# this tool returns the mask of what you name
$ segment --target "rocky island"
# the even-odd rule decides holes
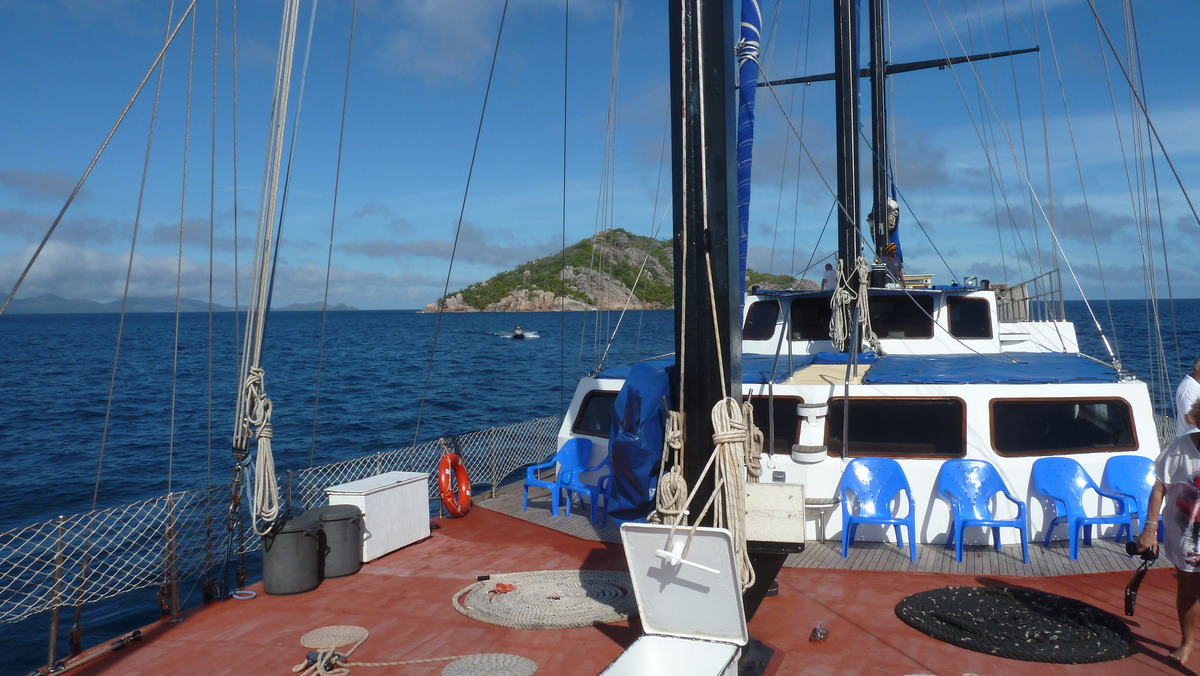
[[[668,309],[673,308],[673,251],[670,240],[662,241],[632,234],[622,229],[613,229],[598,233],[559,252],[524,264],[449,294],[443,299],[425,306],[423,312],[503,312]],[[748,271],[748,284],[756,284],[763,288],[817,288],[811,280],[798,280],[786,275],[770,275]]]

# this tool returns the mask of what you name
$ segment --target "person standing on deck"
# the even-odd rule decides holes
[[[1186,663],[1194,647],[1196,624],[1200,611],[1200,449],[1200,430],[1178,437],[1162,450],[1154,464],[1156,481],[1151,493],[1142,531],[1136,539],[1137,550],[1141,552],[1158,546],[1157,535],[1159,515],[1162,511],[1164,528],[1163,549],[1167,557],[1176,567],[1177,586],[1176,603],[1182,638],[1179,646],[1170,656],[1181,663]],[[1200,399],[1186,411],[1191,420],[1200,420]]]
[[[886,255],[884,262],[887,268],[888,282],[903,286],[903,278],[902,263],[898,255],[898,247],[894,242],[886,245],[885,251]]]
[[[831,263],[827,263],[826,262],[821,284],[821,290],[833,290],[837,284],[837,275]]]
[[[1182,436],[1189,433],[1198,431],[1200,422],[1193,416],[1189,417],[1188,413],[1191,409],[1193,403],[1200,399],[1200,356],[1193,362],[1190,374],[1184,377],[1175,393],[1177,414],[1176,419],[1176,436]]]

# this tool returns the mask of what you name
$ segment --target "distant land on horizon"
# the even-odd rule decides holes
[[[27,298],[14,298],[6,311],[13,314],[61,314],[112,313],[121,312],[121,300],[104,303],[86,299],[68,299],[51,294]],[[172,297],[129,297],[126,306],[126,312],[151,313],[174,312],[176,307],[176,299]],[[180,312],[208,312],[209,302],[185,298],[179,301]],[[321,311],[323,303],[319,301],[314,302],[292,304],[282,307],[273,307],[272,311]],[[339,303],[329,305],[329,311],[356,311],[360,308]],[[212,312],[233,312],[232,307],[214,303],[212,307]],[[245,307],[240,307],[239,311],[245,311]]]

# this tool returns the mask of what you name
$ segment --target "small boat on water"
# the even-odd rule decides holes
[[[511,336],[513,340],[522,340],[526,338],[525,332],[519,325],[513,328]]]

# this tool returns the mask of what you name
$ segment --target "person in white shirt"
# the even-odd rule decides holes
[[[1200,421],[1188,415],[1194,403],[1200,399],[1200,356],[1193,362],[1190,374],[1184,377],[1176,391],[1176,436],[1182,436],[1200,430],[1197,425]]]
[[[837,274],[831,263],[826,263],[821,284],[821,290],[831,290],[837,287]]]
[[[1160,510],[1165,531],[1162,546],[1163,551],[1177,570],[1177,585],[1176,604],[1182,637],[1180,645],[1170,656],[1181,663],[1186,663],[1193,649],[1197,618],[1200,614],[1200,449],[1200,430],[1180,436],[1164,448],[1154,463],[1156,481],[1151,493],[1142,532],[1135,541],[1138,552],[1158,547],[1157,534]],[[1200,400],[1185,411],[1191,420],[1200,420]]]

